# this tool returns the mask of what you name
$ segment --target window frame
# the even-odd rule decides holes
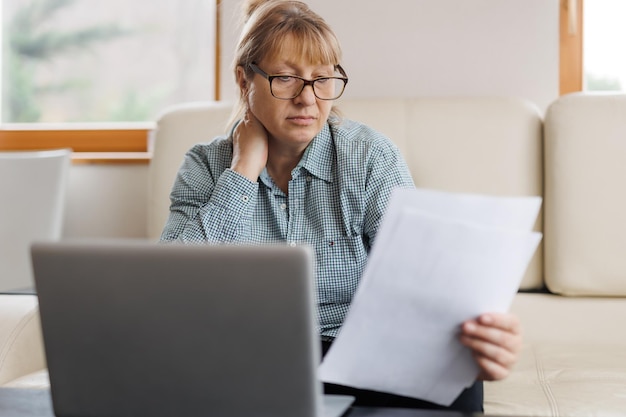
[[[59,124],[58,126],[18,125],[5,124],[0,127],[0,151],[25,150],[36,150],[58,148],[71,148],[73,152],[72,159],[74,163],[149,163],[151,158],[149,133],[155,128],[155,123],[132,124],[132,126],[121,126],[117,123],[88,127],[83,125]],[[559,8],[560,46],[559,58],[560,95],[581,91],[583,87],[583,0],[560,0]],[[215,59],[215,101],[220,100],[221,14],[221,0],[216,0],[216,17],[215,28],[216,32]],[[572,16],[572,7],[576,7]]]
[[[72,149],[72,161],[76,163],[111,163],[115,162],[134,163],[148,163],[151,158],[151,153],[149,149],[149,136],[154,127],[154,123],[121,124],[113,123],[96,126],[78,125],[74,127],[70,124],[48,125],[6,124],[0,131],[0,151],[21,151],[66,148]]]
[[[52,124],[0,124],[0,151],[22,151],[67,148],[72,149],[72,162],[76,164],[86,163],[101,164],[124,164],[131,163],[148,164],[152,155],[150,148],[150,135],[156,126],[156,122],[122,123],[111,122],[95,124],[66,123]],[[215,88],[214,98],[217,102],[220,98],[220,23],[221,19],[220,10],[222,0],[216,0],[215,14],[215,62],[214,75]]]
[[[560,0],[559,20],[560,36],[560,70],[560,95],[582,91],[583,87],[583,20],[584,0]]]

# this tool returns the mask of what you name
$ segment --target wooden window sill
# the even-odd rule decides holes
[[[152,155],[150,151],[150,133],[154,128],[154,124],[148,123],[127,125],[113,124],[77,125],[66,124],[52,125],[5,125],[0,128],[0,151],[22,151],[67,148],[72,149],[73,153],[72,158],[74,164],[122,164],[133,163],[148,164]]]
[[[152,157],[152,152],[72,152],[72,163],[75,164],[149,164]]]

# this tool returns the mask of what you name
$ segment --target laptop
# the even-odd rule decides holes
[[[283,246],[233,246],[160,244],[143,241],[110,241],[96,241],[35,243],[31,249],[54,410],[57,417],[128,417],[132,416],[171,417],[211,416],[230,417],[338,417],[348,409],[353,397],[323,395],[317,372],[320,356],[320,342],[315,330],[313,274],[313,255],[310,248]]]

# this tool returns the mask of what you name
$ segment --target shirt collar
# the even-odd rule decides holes
[[[294,176],[298,170],[303,168],[308,171],[311,175],[315,176],[327,182],[332,182],[334,178],[332,167],[333,165],[334,146],[333,141],[333,134],[328,123],[326,123],[318,134],[313,139],[307,147],[300,161],[293,171]],[[264,184],[271,188],[272,182],[265,167],[259,177]]]
[[[329,125],[327,122],[320,132],[313,139],[306,149],[300,162],[295,169],[303,168],[313,175],[327,182],[332,182],[334,178],[332,169],[334,152],[333,136]]]

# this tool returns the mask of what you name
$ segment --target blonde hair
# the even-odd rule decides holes
[[[278,53],[285,38],[291,36],[300,45],[303,58],[314,64],[327,64],[335,66],[340,64],[342,54],[339,42],[333,31],[327,23],[304,3],[300,1],[284,0],[244,0],[242,7],[244,26],[236,50],[233,65],[233,69],[236,78],[237,68],[241,66],[244,70],[246,77],[252,77],[252,71],[248,65],[259,62],[264,58]],[[246,107],[244,95],[240,88],[239,97],[239,103],[235,107],[230,124],[242,117]]]

